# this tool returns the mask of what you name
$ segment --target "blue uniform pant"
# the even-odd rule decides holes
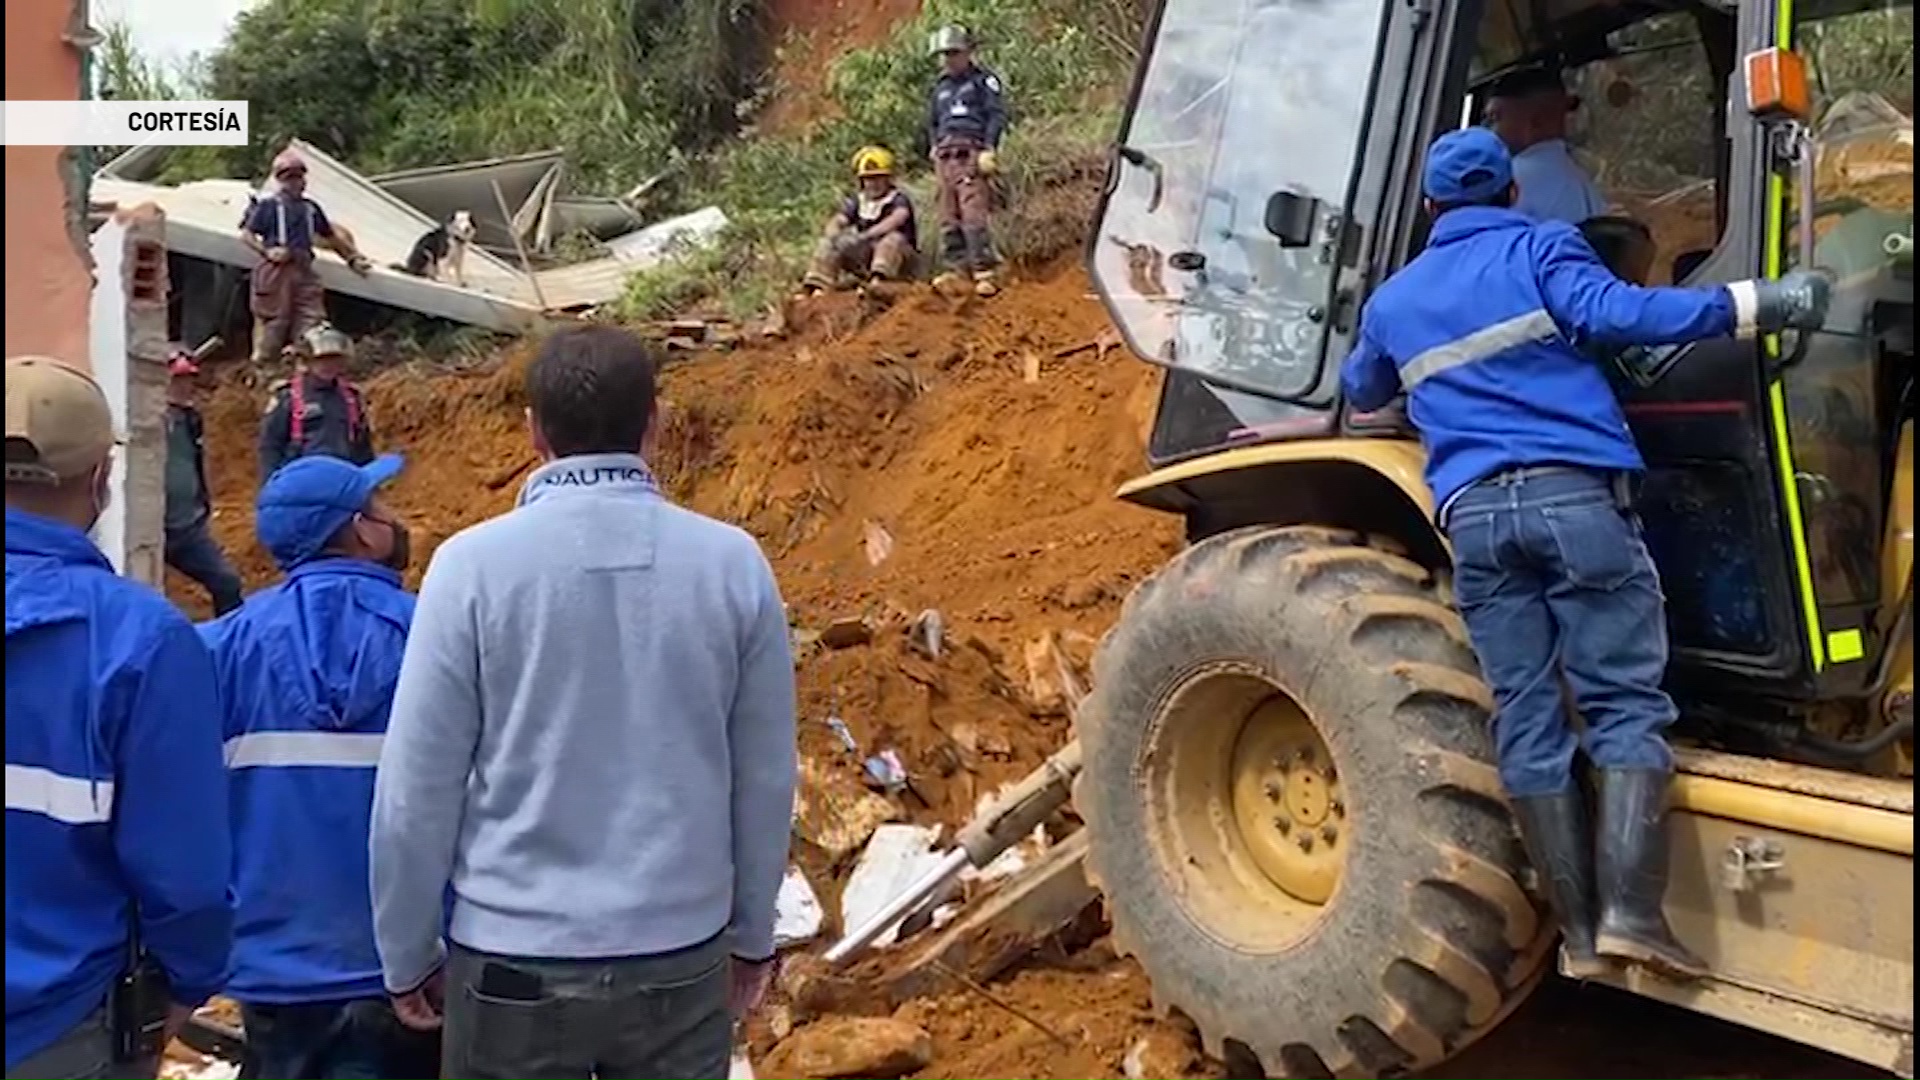
[[[216,616],[223,615],[242,605],[243,582],[211,535],[206,522],[202,521],[190,527],[166,531],[164,539],[164,557],[167,565],[200,584],[208,591]]]
[[[246,1042],[246,1058],[238,1075],[247,1080],[415,1080],[439,1076],[438,1038],[403,1028],[384,997],[358,1000],[275,1005],[243,1005],[242,1013]]]
[[[1595,767],[1671,769],[1672,757],[1663,735],[1677,713],[1661,686],[1669,654],[1663,594],[1636,519],[1621,509],[1608,475],[1570,468],[1513,470],[1479,482],[1453,499],[1445,524],[1453,546],[1456,599],[1498,706],[1493,728],[1501,778],[1510,796],[1549,796],[1571,790],[1574,752],[1582,743],[1563,693],[1563,682],[1584,725],[1584,747]]]

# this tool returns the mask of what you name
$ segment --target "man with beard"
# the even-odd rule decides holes
[[[288,578],[201,630],[214,655],[222,696],[234,840],[232,888],[237,923],[228,995],[241,1002],[248,1046],[241,1076],[317,1080],[351,1077],[436,1077],[437,1041],[400,1026],[387,1000],[372,931],[368,847],[374,777],[414,609],[414,598],[401,584],[409,553],[408,533],[376,491],[403,467],[393,454],[359,467],[336,457],[317,455],[294,460],[272,474],[257,496],[256,532]]]

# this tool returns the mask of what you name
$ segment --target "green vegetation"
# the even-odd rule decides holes
[[[737,314],[759,310],[797,279],[818,226],[847,187],[850,155],[864,143],[888,144],[901,156],[908,186],[929,214],[930,178],[915,144],[936,62],[924,54],[928,32],[944,22],[962,22],[983,37],[982,59],[1006,81],[1015,124],[1003,153],[1011,212],[1000,245],[1013,258],[1046,258],[1079,240],[1086,200],[1039,197],[1060,182],[1096,176],[1116,101],[1126,83],[1144,4],[1139,0],[929,0],[920,16],[883,43],[837,57],[826,82],[831,116],[801,133],[756,134],[751,125],[752,103],[784,89],[763,84],[772,47],[758,0],[266,0],[240,16],[223,47],[192,73],[164,73],[141,59],[120,30],[102,65],[131,94],[162,99],[186,93],[252,102],[252,145],[175,153],[161,179],[176,182],[210,175],[259,176],[271,155],[291,137],[304,138],[368,173],[563,147],[573,190],[615,195],[665,173],[646,210],[655,216],[717,203],[734,222],[717,249],[691,252],[633,280],[619,315],[651,319],[705,301]]]

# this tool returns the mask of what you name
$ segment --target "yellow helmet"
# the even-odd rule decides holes
[[[856,177],[861,178],[873,176],[892,176],[895,168],[895,155],[884,147],[868,146],[861,149],[854,155],[853,164]]]

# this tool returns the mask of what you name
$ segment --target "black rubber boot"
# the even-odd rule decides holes
[[[966,234],[958,228],[944,231],[942,236],[944,268],[950,272],[968,268],[968,247]]]
[[[993,252],[988,231],[983,227],[963,231],[964,252],[967,268],[977,274],[984,271],[991,271],[997,264],[997,260]]]
[[[1593,846],[1584,796],[1576,790],[1557,795],[1514,798],[1513,805],[1527,854],[1539,877],[1561,925],[1567,974],[1577,979],[1592,979],[1605,972],[1611,965],[1597,953],[1595,941],[1597,907],[1595,898]]]
[[[1604,769],[1599,771],[1599,834],[1597,867],[1601,914],[1596,931],[1596,946],[1601,955],[1639,963],[1673,976],[1695,979],[1707,973],[1706,963],[1675,938],[1664,915],[1663,903],[1668,881],[1668,839],[1665,820],[1666,794],[1672,776],[1663,769]]]

